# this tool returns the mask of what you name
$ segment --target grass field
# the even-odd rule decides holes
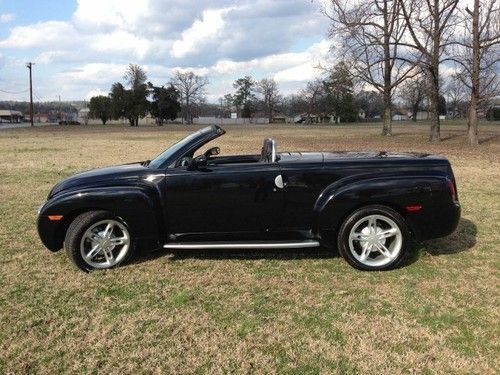
[[[307,127],[288,126],[260,127],[227,127],[228,134],[215,143],[226,153],[259,153],[263,137],[274,136],[280,150],[408,150],[445,154],[451,161],[456,175],[463,216],[455,235],[421,244],[413,260],[406,267],[390,272],[356,272],[336,255],[326,250],[167,252],[141,258],[114,270],[84,274],[71,265],[64,252],[50,253],[39,241],[35,227],[36,209],[56,182],[76,172],[100,166],[148,159],[194,128],[178,126],[140,128],[91,126],[1,130],[0,140],[0,373],[288,373],[292,374],[350,373],[463,373],[492,374],[500,370],[499,326],[500,166],[500,125],[482,126],[480,147],[467,146],[463,125],[444,125],[442,132],[444,141],[439,144],[427,143],[428,126],[396,125],[393,138],[379,137],[380,125]]]

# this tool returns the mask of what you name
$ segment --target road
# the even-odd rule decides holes
[[[31,127],[31,124],[29,123],[0,123],[0,130],[5,129],[23,128],[27,128]],[[58,125],[55,123],[35,123],[34,126],[37,127],[53,125]]]

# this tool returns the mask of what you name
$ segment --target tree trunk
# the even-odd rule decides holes
[[[418,111],[418,107],[419,107],[418,105],[414,105],[412,109],[412,119],[415,123],[417,121]]]
[[[435,142],[440,142],[440,133],[439,106],[439,86],[433,82],[431,90],[432,90],[430,97],[430,118],[431,122],[430,129],[430,141]]]
[[[440,19],[440,12],[436,11],[439,9],[439,0],[434,0],[433,24],[432,39],[432,51],[430,65],[428,68],[429,74],[429,78],[431,81],[429,87],[431,91],[429,96],[430,96],[431,119],[430,138],[432,142],[440,142],[440,130],[439,107],[439,94],[440,90],[439,77],[440,53],[441,40]]]
[[[390,93],[385,92],[384,95],[384,121],[382,135],[385,136],[392,136],[392,128],[391,107],[391,102]]]
[[[390,107],[386,107],[384,110],[384,122],[382,135],[385,136],[392,136],[392,124],[391,113],[391,109]]]
[[[430,104],[430,141],[435,142],[440,142],[440,130],[439,107],[439,57],[436,57],[436,60],[432,67],[429,68],[429,78],[430,82],[428,83],[430,92],[429,94]]]
[[[388,7],[387,0],[385,0],[384,3],[384,73],[384,121],[382,133],[383,136],[392,136],[391,101],[392,81],[391,76],[392,72],[391,63],[390,42],[389,21]]]
[[[187,124],[192,124],[191,107],[190,99],[189,96],[186,96],[186,120]]]
[[[477,145],[478,143],[478,122],[477,109],[478,105],[476,98],[472,95],[469,109],[468,128],[468,133],[469,141],[471,145]]]
[[[474,8],[472,14],[473,21],[472,22],[472,53],[471,92],[471,97],[469,109],[468,128],[468,134],[470,145],[478,145],[478,118],[477,113],[480,97],[479,84],[480,86],[480,52],[479,29],[479,0],[474,0]]]

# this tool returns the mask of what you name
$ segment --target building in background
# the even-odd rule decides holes
[[[23,121],[23,117],[24,117],[22,112],[13,110],[0,110],[0,123],[19,123]]]

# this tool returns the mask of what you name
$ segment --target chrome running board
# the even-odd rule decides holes
[[[167,249],[267,249],[298,248],[305,248],[320,247],[320,242],[313,240],[304,240],[302,241],[289,241],[285,242],[281,241],[269,242],[192,242],[176,243],[174,242],[165,244],[163,247]]]

